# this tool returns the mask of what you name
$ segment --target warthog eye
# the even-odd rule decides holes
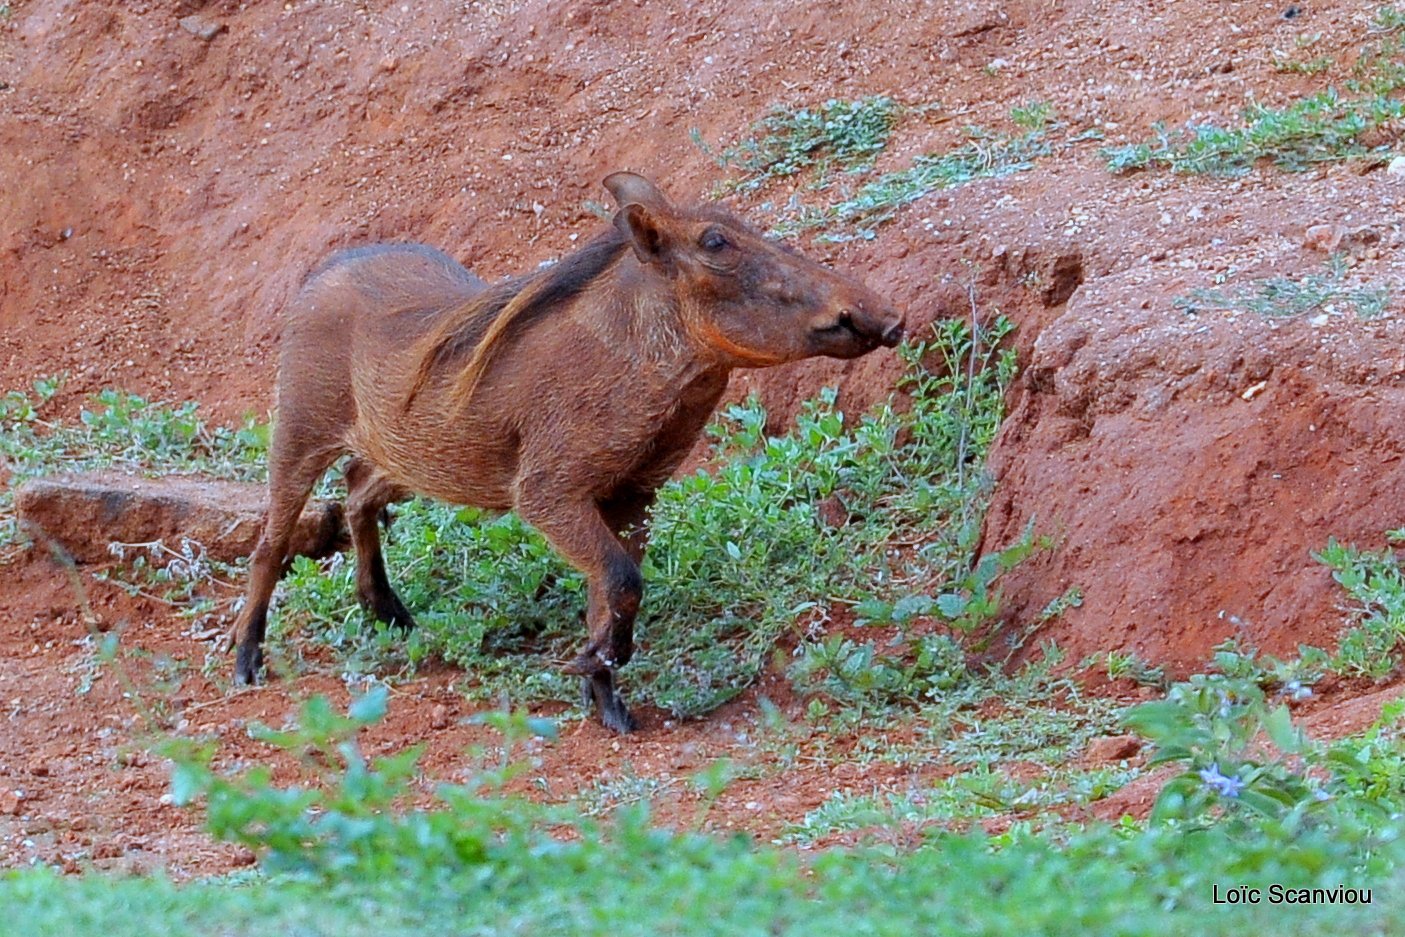
[[[716,253],[725,249],[730,243],[725,235],[719,230],[715,228],[709,228],[700,236],[699,245],[705,250],[712,253]]]

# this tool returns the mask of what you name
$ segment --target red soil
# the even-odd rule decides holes
[[[1208,0],[1175,3],[1014,0],[657,4],[588,2],[280,3],[17,0],[0,28],[0,390],[63,371],[70,377],[52,412],[71,415],[88,394],[109,385],[169,400],[198,399],[223,420],[268,410],[280,309],[309,267],[332,248],[382,239],[418,239],[446,248],[490,280],[563,253],[592,228],[600,178],[621,167],[645,172],[682,197],[707,192],[721,172],[688,138],[729,142],[769,107],[879,94],[940,109],[904,122],[879,167],[905,167],[913,155],[957,144],[963,125],[1007,126],[1011,106],[1047,100],[1072,130],[1100,129],[1110,144],[1146,138],[1154,121],[1231,120],[1249,97],[1272,105],[1344,80],[1370,32],[1364,5],[1286,4]],[[1269,170],[1235,181],[1152,174],[1110,176],[1090,144],[1070,147],[1026,172],[933,195],[902,211],[874,240],[803,247],[887,291],[917,325],[970,310],[1013,317],[1022,375],[991,462],[997,486],[985,542],[1006,543],[1032,518],[1057,544],[1012,574],[1005,591],[1016,628],[1072,584],[1085,589],[1085,603],[1039,632],[1071,653],[1130,649],[1184,672],[1232,633],[1282,654],[1305,642],[1330,645],[1342,626],[1341,594],[1310,554],[1332,536],[1373,546],[1405,520],[1405,357],[1398,289],[1384,317],[1275,320],[1173,309],[1172,300],[1216,278],[1316,272],[1324,262],[1306,228],[1325,222],[1353,231],[1351,282],[1400,283],[1402,178],[1337,166],[1297,176]],[[183,875],[242,862],[235,850],[212,846],[187,814],[161,803],[166,768],[140,748],[148,727],[110,671],[85,690],[86,630],[67,576],[40,557],[8,565],[0,604],[0,863],[167,864]],[[665,820],[693,823],[698,801],[681,779],[719,755],[746,756],[762,693],[798,714],[781,681],[771,681],[704,721],[674,726],[649,713],[639,736],[615,740],[594,724],[567,725],[565,739],[532,754],[555,796],[629,774],[659,779]],[[308,693],[346,690],[328,678],[307,678],[234,695],[199,674],[203,650],[159,604],[131,600],[85,578],[96,612],[133,649],[190,664],[160,717],[219,737],[225,763],[267,757],[241,729],[248,718],[279,722]],[[810,767],[804,763],[731,786],[703,822],[768,835],[838,790],[901,789],[947,770],[943,765]],[[451,779],[465,770],[464,745],[485,740],[445,671],[404,686],[368,747],[386,751],[428,738],[427,775]],[[851,411],[889,393],[898,365],[882,353],[851,364],[819,361],[736,377],[734,394],[759,389],[780,423],[822,384],[838,382]],[[1380,702],[1345,689],[1316,704],[1326,734],[1359,728]],[[1312,55],[1334,59],[1325,76],[1282,73],[1272,59],[1313,35]],[[178,25],[191,13],[225,28],[207,42]],[[758,215],[788,193],[765,193],[735,206]]]

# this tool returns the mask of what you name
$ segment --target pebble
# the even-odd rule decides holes
[[[0,789],[0,815],[19,816],[22,798],[18,792],[6,789]]]
[[[201,40],[208,42],[212,40],[225,30],[225,24],[197,14],[193,14],[182,18],[178,21],[180,26],[192,35]]]
[[[1405,177],[1405,156],[1397,156],[1391,160],[1387,167],[1387,174],[1396,177]]]

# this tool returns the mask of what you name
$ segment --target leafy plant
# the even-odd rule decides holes
[[[1054,107],[1047,101],[1030,101],[1025,104],[1012,108],[1010,112],[1010,119],[1017,126],[1029,131],[1037,131],[1042,130],[1054,123],[1055,115]]]
[[[1308,645],[1299,645],[1298,657],[1285,660],[1269,655],[1263,655],[1237,638],[1229,638],[1213,648],[1211,663],[1215,670],[1229,678],[1249,681],[1266,690],[1275,690],[1291,699],[1302,699],[1311,696],[1310,687],[1326,673],[1330,664],[1328,656],[1322,649]]]
[[[634,692],[682,717],[705,712],[744,690],[766,665],[781,634],[825,618],[833,602],[858,602],[880,590],[938,586],[955,624],[974,629],[994,615],[994,578],[1028,548],[1017,548],[976,561],[972,556],[989,487],[978,467],[998,425],[1004,392],[1014,372],[1013,356],[998,346],[1010,326],[1002,321],[977,336],[961,323],[944,323],[930,338],[903,351],[910,368],[901,386],[912,402],[901,411],[891,401],[859,419],[845,418],[830,390],[803,408],[791,433],[767,438],[765,413],[754,400],[728,409],[712,433],[713,465],[665,485],[652,512],[651,543],[643,568],[649,588],[638,625],[639,651],[627,674]],[[536,534],[512,515],[491,519],[477,511],[415,501],[398,513],[386,547],[387,563],[407,604],[416,611],[421,626],[405,638],[369,621],[355,604],[352,569],[344,560],[294,560],[271,635],[270,652],[290,663],[303,635],[338,646],[348,670],[374,669],[399,656],[409,666],[432,654],[465,667],[484,697],[576,700],[575,683],[559,676],[557,665],[580,643],[584,582]],[[849,522],[830,527],[818,508],[827,498],[842,502]],[[894,537],[913,545],[896,557],[888,547]]]
[[[1166,683],[1164,667],[1151,665],[1139,655],[1131,652],[1106,651],[1091,656],[1082,662],[1080,669],[1097,666],[1104,667],[1108,680],[1128,679],[1140,685],[1147,686],[1164,687]]]
[[[1173,687],[1165,700],[1143,704],[1127,712],[1125,723],[1157,744],[1149,765],[1183,762],[1187,770],[1164,785],[1152,814],[1153,821],[1174,820],[1202,826],[1222,819],[1237,833],[1254,837],[1265,821],[1297,830],[1314,825],[1326,825],[1364,840],[1374,841],[1381,822],[1405,805],[1399,797],[1405,777],[1399,774],[1400,748],[1380,744],[1396,737],[1384,735],[1379,726],[1363,741],[1328,748],[1308,739],[1293,723],[1287,705],[1270,706],[1262,690],[1252,682],[1231,677],[1198,675]],[[1389,773],[1389,780],[1371,779],[1375,770]],[[1373,769],[1364,766],[1380,756]]]
[[[818,207],[803,207],[791,218],[782,220],[774,229],[778,235],[785,236],[813,229],[823,229],[822,240],[841,241],[857,238],[872,240],[878,227],[893,218],[900,209],[936,191],[968,183],[979,178],[996,178],[1032,168],[1034,160],[1054,151],[1045,126],[1041,125],[1015,136],[978,127],[967,128],[967,142],[949,152],[918,155],[909,168],[884,174],[861,184],[851,195],[832,204]]]
[[[983,766],[946,779],[929,788],[879,794],[860,794],[837,790],[819,806],[786,829],[781,841],[807,844],[837,833],[863,830],[871,833],[907,826],[921,828],[933,824],[956,827],[984,817],[1016,813],[1048,816],[1053,808],[1090,803],[1106,797],[1140,774],[1139,769],[1102,767],[1088,770],[1059,770],[1033,781],[1020,781],[1000,771]]]
[[[1405,631],[1405,579],[1402,575],[1397,557],[1392,551],[1360,551],[1332,539],[1315,558],[1332,570],[1333,577],[1359,605],[1359,622],[1343,634],[1329,665],[1336,672],[1382,679],[1397,671],[1399,646]],[[1392,540],[1401,540],[1401,531],[1392,531]]]
[[[355,740],[383,711],[387,695],[380,689],[353,703],[345,716],[314,698],[286,728],[255,733],[301,765],[301,781],[279,785],[264,767],[214,769],[214,751],[192,739],[174,743],[173,793],[181,803],[202,802],[211,831],[248,846],[264,860],[260,872],[175,884],[167,877],[61,876],[43,867],[0,874],[0,901],[28,935],[57,935],[101,929],[113,937],[192,931],[373,935],[518,932],[548,935],[923,933],[1031,934],[1184,932],[1228,937],[1262,921],[1260,908],[1216,900],[1211,883],[1261,889],[1330,889],[1343,901],[1300,904],[1292,915],[1275,916],[1276,932],[1309,936],[1329,925],[1351,932],[1396,933],[1405,916],[1395,881],[1405,857],[1398,812],[1402,774],[1400,706],[1390,708],[1370,731],[1322,751],[1246,689],[1225,698],[1226,677],[1195,682],[1160,709],[1136,711],[1167,759],[1193,768],[1167,785],[1183,808],[1208,787],[1201,809],[1168,811],[1150,823],[1082,826],[1059,821],[1049,809],[1098,798],[1127,777],[1120,769],[1057,770],[1032,781],[985,768],[904,792],[835,794],[786,834],[801,845],[844,830],[919,828],[919,836],[880,837],[878,848],[816,850],[802,863],[793,853],[743,838],[673,833],[650,824],[646,805],[625,806],[601,823],[501,794],[512,741],[549,729],[520,713],[499,711],[490,720],[507,734],[503,760],[467,784],[441,787],[428,807],[413,791],[415,750],[367,760]],[[1041,823],[1017,822],[1000,834],[949,831],[993,811],[1032,813]],[[1262,762],[1253,741],[1265,729],[1288,758]],[[718,791],[731,770],[708,770],[698,786]]]
[[[1254,102],[1245,109],[1242,126],[1231,128],[1208,123],[1188,125],[1182,129],[1169,130],[1162,124],[1155,125],[1155,141],[1103,149],[1102,153],[1110,171],[1117,172],[1163,167],[1177,172],[1229,176],[1245,175],[1262,160],[1287,171],[1301,171],[1321,163],[1348,160],[1383,160],[1389,157],[1390,145],[1369,142],[1370,132],[1390,125],[1405,116],[1405,103],[1383,94],[1360,98],[1343,98],[1335,89],[1329,89],[1279,109]]]
[[[345,716],[335,712],[324,696],[313,697],[302,706],[298,719],[282,731],[255,724],[251,736],[296,756],[310,783],[284,788],[273,786],[271,770],[262,764],[232,776],[212,771],[213,748],[187,741],[173,741],[165,750],[174,760],[172,795],[177,805],[204,799],[208,830],[218,839],[240,843],[256,851],[270,871],[287,871],[327,878],[346,875],[368,878],[457,871],[486,863],[504,848],[504,838],[527,836],[538,814],[528,802],[481,796],[484,790],[495,791],[517,770],[506,753],[502,769],[481,774],[473,786],[441,786],[436,795],[443,805],[435,810],[397,809],[407,795],[423,745],[392,755],[367,761],[354,740],[361,729],[383,718],[388,694],[383,684],[351,704]],[[492,720],[511,742],[532,735],[555,736],[551,723],[521,714],[497,713]]]
[[[723,151],[716,159],[720,167],[741,170],[741,177],[730,182],[728,188],[741,192],[754,191],[773,181],[809,172],[813,188],[827,188],[834,172],[856,173],[868,169],[887,143],[905,109],[887,96],[876,96],[854,100],[831,99],[813,108],[774,108],[751,128],[752,136]],[[702,143],[694,130],[694,141]]]
[[[1334,60],[1329,56],[1320,56],[1312,59],[1302,60],[1276,56],[1272,63],[1275,70],[1281,73],[1308,75],[1317,75],[1329,70],[1334,64]]]
[[[859,643],[838,634],[803,645],[788,674],[798,691],[807,694],[819,693],[846,704],[859,706],[911,702],[946,691],[967,679],[965,651],[958,642],[946,636],[930,635],[919,638],[902,654],[883,654],[868,642]]]
[[[948,152],[917,155],[909,168],[872,177],[874,158],[887,144],[896,125],[905,114],[933,111],[935,106],[904,107],[883,96],[850,101],[831,100],[819,107],[794,110],[775,108],[752,128],[753,136],[714,156],[719,166],[740,173],[722,186],[725,191],[759,192],[771,182],[808,173],[810,190],[823,191],[852,179],[838,199],[822,205],[806,204],[798,194],[774,211],[773,235],[787,237],[808,231],[819,231],[821,240],[837,241],[874,237],[876,228],[892,218],[900,209],[934,191],[989,177],[997,177],[1032,168],[1033,161],[1056,148],[1049,135],[1059,128],[1052,106],[1035,100],[1011,109],[1010,116],[1018,134],[970,126],[965,132],[966,142]],[[693,140],[706,152],[713,154],[695,130]]]

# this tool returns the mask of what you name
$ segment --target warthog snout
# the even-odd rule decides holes
[[[886,301],[863,289],[861,297],[843,296],[834,308],[838,310],[822,317],[812,325],[812,350],[821,354],[844,358],[861,356],[880,346],[893,347],[901,342],[905,334],[905,323],[902,315]]]
[[[871,339],[877,346],[894,347],[901,342],[905,334],[905,324],[901,315],[895,310],[885,304],[875,313],[866,312],[862,307],[851,309],[846,309],[840,313],[840,321],[862,338]]]

